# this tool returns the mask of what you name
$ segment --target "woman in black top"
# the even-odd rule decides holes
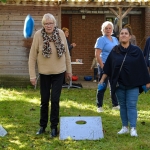
[[[143,51],[145,59],[149,72],[150,75],[150,37],[148,37],[147,41],[146,39],[145,49],[144,47],[144,53]]]
[[[137,136],[136,126],[137,118],[137,107],[136,109],[138,98],[139,93],[139,89],[142,85],[146,85],[147,88],[150,88],[150,79],[147,67],[144,58],[143,54],[140,48],[130,43],[131,33],[129,29],[127,28],[123,28],[120,32],[119,36],[120,44],[120,45],[115,46],[109,55],[105,63],[104,68],[104,74],[101,79],[99,83],[103,83],[106,77],[108,76],[110,77],[110,81],[111,87],[113,93],[116,93],[117,98],[120,105],[120,114],[122,122],[122,128],[118,133],[118,134],[122,134],[129,133],[129,130],[128,125],[129,123],[131,128],[130,132],[131,136]]]

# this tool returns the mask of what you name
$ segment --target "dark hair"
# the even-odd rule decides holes
[[[130,28],[126,27],[125,27],[121,29],[119,33],[120,35],[120,32],[124,29],[125,29],[130,33],[128,34],[132,35],[132,32]]]
[[[121,44],[117,45],[112,49],[112,50],[116,52],[116,53],[120,53]],[[132,35],[131,32],[130,28],[122,28],[119,33],[120,35],[120,32],[124,29],[125,29],[130,33],[128,34]]]
[[[130,24],[126,24],[122,27],[125,28],[126,28],[130,30],[131,36],[133,34],[132,31],[131,25]]]

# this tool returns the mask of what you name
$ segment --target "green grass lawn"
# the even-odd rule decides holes
[[[59,140],[59,137],[51,139],[49,135],[50,129],[48,124],[45,134],[38,136],[37,137],[36,133],[39,128],[39,122],[40,98],[39,89],[35,90],[29,88],[27,89],[10,89],[0,88],[0,124],[5,128],[8,133],[5,137],[0,137],[0,149],[9,150],[16,150],[20,149],[27,150],[83,150],[141,150],[150,150],[150,91],[146,94],[142,93],[139,97],[138,106],[138,118],[137,127],[138,137],[131,137],[130,134],[124,135],[117,135],[117,133],[121,128],[121,122],[119,112],[120,111],[112,110],[110,95],[108,89],[105,93],[104,102],[104,113],[97,113],[96,108],[95,98],[96,94],[96,89],[63,89],[60,100],[60,117],[63,116],[101,116],[102,120],[102,124],[104,133],[104,138],[99,140],[91,141],[93,140],[83,140],[77,141],[69,139],[67,140]]]

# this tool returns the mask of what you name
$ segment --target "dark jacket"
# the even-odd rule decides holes
[[[103,69],[105,74],[106,74],[110,77],[110,81],[112,93],[115,93],[116,87],[117,82],[118,82],[123,85],[129,87],[140,87],[145,84],[150,83],[150,79],[148,71],[144,58],[143,54],[140,48],[131,44],[130,44],[128,48],[126,49],[124,48],[120,45],[115,46],[109,55],[106,61]],[[124,63],[123,64],[121,71],[119,72],[121,65],[126,53],[127,53],[127,55]]]
[[[150,67],[150,59],[149,61],[150,57],[150,36],[146,41],[146,42],[143,54],[144,54],[145,60],[148,67]]]
[[[69,38],[66,38],[68,46],[69,52],[72,52],[70,51],[74,48],[73,47],[70,43],[68,39]]]

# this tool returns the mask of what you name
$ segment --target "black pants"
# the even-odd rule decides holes
[[[66,79],[64,74],[63,84],[66,84]],[[66,73],[66,72],[65,71],[65,73]]]
[[[108,77],[107,77],[104,82],[105,82],[106,86],[106,88],[104,90],[98,91],[97,92],[97,105],[98,107],[102,107],[103,103],[103,99],[105,90],[106,90],[107,86],[109,79]],[[115,94],[111,94],[111,89],[110,87],[110,91],[112,102],[112,106],[115,107],[113,106],[118,106],[118,102]],[[98,80],[100,80],[103,74],[103,70],[102,69],[100,66],[98,66],[100,70],[100,79]]]
[[[97,80],[98,72],[98,68],[94,68],[94,80]]]
[[[46,128],[47,126],[48,121],[49,107],[49,101],[51,101],[50,119],[51,125],[50,124],[51,129],[56,128],[59,122],[59,102],[62,86],[63,81],[64,77],[64,73],[60,73],[62,74],[46,75],[40,74],[40,88],[41,100],[40,117],[40,126]]]

